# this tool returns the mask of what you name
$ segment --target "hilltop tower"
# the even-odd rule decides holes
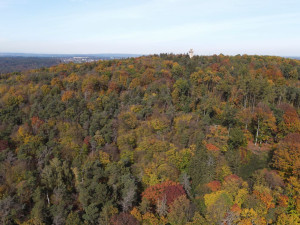
[[[191,50],[188,52],[190,58],[192,58],[194,56],[194,52],[193,49],[189,49]]]

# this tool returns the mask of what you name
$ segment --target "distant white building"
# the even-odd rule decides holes
[[[191,50],[188,52],[190,58],[192,58],[194,56],[194,52],[193,49],[189,49]]]

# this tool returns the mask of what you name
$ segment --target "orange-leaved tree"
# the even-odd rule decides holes
[[[165,196],[167,205],[171,205],[179,196],[185,195],[185,192],[182,185],[178,183],[171,181],[165,181],[165,182],[148,187],[142,194],[143,198],[149,199],[152,204],[156,204],[158,200],[162,200]]]

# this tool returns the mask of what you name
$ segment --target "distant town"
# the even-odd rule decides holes
[[[71,62],[78,63],[92,62],[100,60],[104,60],[102,58],[98,58],[82,57],[68,57],[64,58],[61,58],[62,62],[67,63]]]
[[[132,56],[128,55],[113,55],[109,56],[102,55],[104,56],[77,56],[59,57],[59,58],[63,63],[67,63],[71,62],[76,63],[80,63],[93,62],[101,60],[107,60],[120,59],[132,57],[136,57],[136,55]]]

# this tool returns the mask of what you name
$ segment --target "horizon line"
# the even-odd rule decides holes
[[[166,54],[181,55],[188,54],[188,52],[182,53],[165,52],[157,53],[142,54],[134,53],[42,53],[22,52],[0,52],[0,57],[6,54],[8,55],[13,54],[18,55],[16,54],[25,55],[71,55],[91,55],[89,56],[98,55],[126,55],[145,56],[153,55]],[[198,54],[194,54],[194,56],[211,56],[215,55],[234,56],[242,55],[255,56],[266,56],[285,57],[295,57],[299,58],[300,56],[300,55],[278,55],[258,54],[249,54],[245,53],[233,54],[213,53],[215,54],[201,54],[203,55]]]

